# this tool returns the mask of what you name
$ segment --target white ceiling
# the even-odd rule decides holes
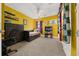
[[[4,3],[7,5],[15,9],[16,10],[20,11],[21,12],[30,17],[34,18],[45,17],[54,15],[58,15],[56,14],[58,13],[60,4],[58,3]]]

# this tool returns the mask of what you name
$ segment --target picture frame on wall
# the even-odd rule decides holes
[[[25,18],[23,21],[24,25],[28,24],[27,23],[27,20]]]

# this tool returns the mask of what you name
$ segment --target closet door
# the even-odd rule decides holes
[[[42,21],[40,21],[40,31],[42,34]]]
[[[37,21],[36,23],[36,27],[38,32],[42,33],[42,21]]]

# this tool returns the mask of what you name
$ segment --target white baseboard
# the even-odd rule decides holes
[[[67,56],[71,56],[71,45],[64,42],[62,42],[63,48],[66,55]]]

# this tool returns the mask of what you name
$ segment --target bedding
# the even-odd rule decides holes
[[[40,32],[29,32],[29,36],[32,36],[40,34]]]

